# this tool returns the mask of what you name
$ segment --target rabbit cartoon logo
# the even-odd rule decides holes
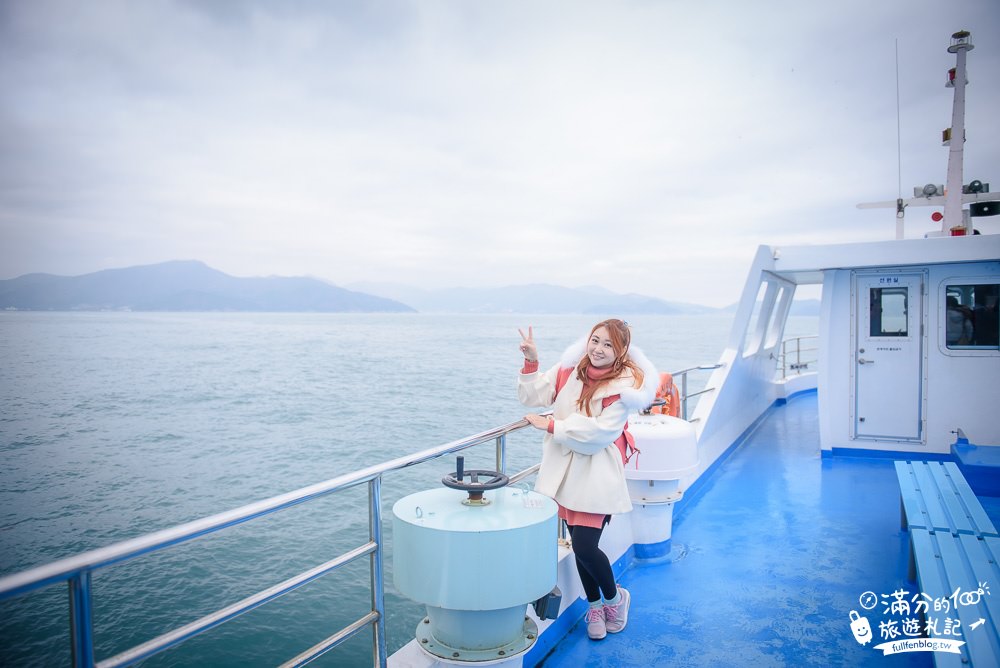
[[[851,610],[849,616],[851,623],[851,629],[855,638],[859,644],[864,645],[872,641],[872,632],[867,618],[861,617],[856,610]]]

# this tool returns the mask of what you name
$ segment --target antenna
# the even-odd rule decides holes
[[[901,154],[901,123],[900,100],[899,69],[898,42],[898,38],[895,39],[895,65],[896,87],[896,101],[897,123],[897,161],[898,183],[897,197],[902,199]]]
[[[905,205],[902,198],[901,135],[900,93],[899,78],[898,36],[895,40],[895,58],[896,92],[897,130],[897,174],[898,178],[896,208],[896,239],[904,239],[904,225]]]
[[[940,232],[928,233],[923,236],[960,236],[972,233],[971,221],[972,217],[1000,215],[1000,193],[989,193],[989,183],[974,181],[966,186],[962,184],[962,154],[965,134],[964,124],[966,70],[966,53],[974,48],[970,40],[970,32],[962,30],[953,34],[948,51],[956,55],[956,67],[949,70],[947,86],[955,89],[952,113],[952,126],[943,133],[944,145],[949,146],[948,171],[948,185],[930,183],[915,187],[913,197],[903,200],[901,189],[901,112],[899,74],[898,39],[896,43],[897,149],[897,157],[899,177],[899,196],[897,200],[857,204],[858,209],[896,207],[896,239],[903,239],[903,224],[905,209],[910,206],[944,206],[944,215],[936,211],[930,218],[943,224]],[[969,210],[962,211],[963,204],[970,204]]]

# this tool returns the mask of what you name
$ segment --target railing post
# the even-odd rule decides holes
[[[496,439],[496,468],[495,470],[503,474],[506,474],[506,434],[501,434]]]
[[[72,660],[74,668],[92,668],[95,664],[94,658],[91,591],[91,571],[83,570],[69,580],[70,614],[71,640]]]
[[[372,608],[378,615],[373,626],[373,665],[382,668],[386,668],[387,654],[385,631],[384,581],[381,505],[381,474],[369,481],[369,504],[370,540],[376,544],[376,548],[370,557],[371,594]]]
[[[786,345],[788,340],[786,339],[781,342],[781,362],[782,380],[786,379],[787,359],[787,349]]]
[[[688,389],[687,376],[687,372],[683,372],[681,380],[682,412],[682,419],[687,420],[688,418],[688,410],[687,406],[688,396],[687,387]]]

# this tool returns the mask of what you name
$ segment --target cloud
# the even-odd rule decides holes
[[[196,258],[236,275],[309,274],[337,282],[394,281],[431,287],[545,282],[606,287],[716,305],[735,301],[756,245],[892,237],[892,213],[854,210],[856,202],[895,198],[897,186],[894,47],[899,38],[904,194],[916,183],[943,181],[946,153],[937,145],[940,129],[949,124],[950,94],[940,87],[953,58],[945,51],[951,31],[969,26],[976,48],[970,56],[967,173],[987,181],[1000,153],[1000,140],[989,124],[1000,94],[987,84],[1000,70],[1000,8],[988,0],[833,4],[757,3],[435,2],[316,3],[42,2],[7,4],[0,15],[0,192],[0,271],[7,277],[35,270],[69,274],[174,258]],[[944,13],[957,14],[956,25],[942,26]]]

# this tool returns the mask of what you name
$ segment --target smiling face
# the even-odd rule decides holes
[[[590,360],[591,365],[596,368],[603,368],[613,363],[616,357],[614,347],[607,328],[602,326],[594,330],[587,344],[587,354]]]

